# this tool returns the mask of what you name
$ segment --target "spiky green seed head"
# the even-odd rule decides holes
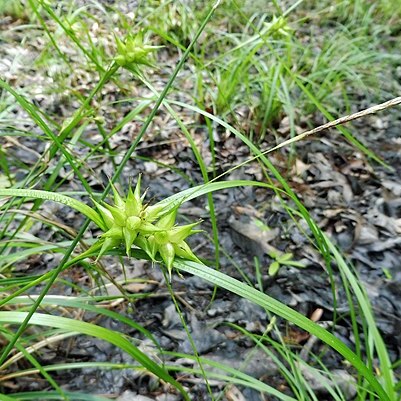
[[[188,236],[201,231],[193,228],[200,223],[198,222],[181,226],[175,224],[177,213],[177,207],[168,204],[151,206],[143,203],[145,194],[141,195],[140,190],[140,176],[134,190],[130,188],[126,198],[120,195],[116,188],[112,185],[114,205],[93,201],[97,208],[107,230],[101,236],[99,241],[101,246],[98,258],[116,246],[124,246],[127,255],[130,256],[133,245],[141,249],[155,262],[158,253],[166,266],[170,277],[172,272],[173,263],[176,256],[190,260],[200,262],[185,241]]]
[[[294,32],[292,28],[288,25],[287,20],[285,17],[281,16],[278,17],[274,16],[270,22],[265,22],[264,24],[266,28],[266,33],[274,38],[275,38],[282,36],[289,37],[294,34],[292,33]]]
[[[115,35],[118,55],[114,59],[118,65],[128,69],[138,67],[136,66],[141,65],[154,66],[149,57],[151,53],[155,52],[155,51],[164,46],[152,46],[144,44],[144,36],[142,31],[136,35],[128,35],[124,43]]]

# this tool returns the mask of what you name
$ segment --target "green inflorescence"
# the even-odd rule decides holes
[[[163,46],[154,46],[148,45],[144,43],[144,36],[143,31],[135,35],[128,35],[124,42],[120,40],[117,36],[115,36],[118,54],[114,59],[117,64],[122,67],[129,69],[136,68],[140,65],[154,66],[149,57],[150,54]]]
[[[139,178],[134,191],[130,188],[125,200],[119,193],[113,184],[112,188],[114,196],[114,205],[110,205],[104,202],[99,203],[93,200],[100,214],[107,230],[98,238],[102,245],[98,257],[99,258],[107,251],[124,244],[127,256],[130,256],[132,246],[134,245],[146,252],[153,262],[156,258],[159,254],[168,269],[170,277],[172,271],[173,263],[176,256],[189,260],[200,262],[185,241],[188,236],[201,231],[193,228],[200,222],[180,226],[175,224],[178,207],[168,208],[166,213],[166,205],[157,205],[151,206],[143,202],[145,195],[140,195],[141,178]]]

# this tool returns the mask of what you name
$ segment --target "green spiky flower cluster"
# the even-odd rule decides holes
[[[107,228],[100,238],[101,247],[98,258],[109,250],[124,244],[127,255],[130,256],[132,246],[134,245],[146,252],[153,262],[159,254],[164,262],[171,277],[173,262],[176,256],[193,261],[200,262],[185,241],[188,236],[201,231],[193,229],[200,222],[179,226],[175,224],[177,212],[177,206],[171,209],[166,213],[166,206],[158,205],[151,206],[143,203],[145,194],[141,196],[140,191],[141,180],[139,176],[135,190],[129,189],[126,199],[122,198],[116,188],[112,186],[114,197],[114,205],[110,205],[104,202],[99,203],[93,200]]]
[[[117,36],[115,36],[118,54],[114,59],[119,66],[130,69],[135,68],[140,65],[154,66],[149,58],[149,54],[164,46],[153,46],[144,44],[144,35],[142,31],[136,35],[128,35],[125,42],[121,41]]]
[[[291,28],[288,24],[286,19],[282,16],[278,17],[274,16],[273,17],[270,23],[265,22],[264,24],[267,29],[267,31],[272,37],[277,38],[281,36],[289,37],[293,34],[293,30]]]

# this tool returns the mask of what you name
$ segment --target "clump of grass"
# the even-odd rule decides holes
[[[205,86],[196,97],[197,101],[201,100],[204,108],[213,110],[216,115],[227,116],[236,127],[246,130],[251,137],[263,141],[268,130],[274,129],[277,123],[285,116],[289,116],[291,137],[295,134],[295,124],[299,124],[301,116],[313,116],[314,112],[324,110],[335,117],[351,111],[350,106],[362,93],[377,99],[376,94],[380,93],[384,94],[389,90],[381,84],[382,64],[391,62],[392,54],[383,52],[379,34],[367,35],[364,29],[365,25],[357,24],[339,25],[327,29],[324,22],[314,19],[315,24],[310,24],[308,15],[302,18],[304,12],[299,2],[278,17],[276,8],[272,8],[264,14],[246,15],[244,10],[234,2],[238,14],[247,21],[246,27],[239,32],[235,30],[210,33],[210,41],[205,42],[205,47],[199,54],[201,58],[196,60],[211,69],[210,79],[205,79],[201,84]],[[216,49],[217,56],[212,52],[206,52],[206,47]]]

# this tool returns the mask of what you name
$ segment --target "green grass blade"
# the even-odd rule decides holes
[[[48,200],[64,204],[76,210],[86,216],[103,230],[106,232],[107,228],[104,224],[102,219],[98,213],[93,209],[85,204],[73,198],[68,197],[61,194],[38,190],[24,189],[0,189],[0,196],[22,197],[26,197],[38,199]]]
[[[176,260],[174,266],[179,270],[195,275],[236,294],[291,322],[301,328],[314,335],[334,349],[338,352],[358,370],[366,379],[380,398],[381,401],[391,401],[390,397],[377,380],[370,369],[368,369],[361,359],[342,342],[329,332],[299,313],[273,298],[231,277],[200,264],[193,262],[181,260]]]
[[[21,95],[16,91],[6,82],[0,78],[0,88],[10,93],[30,116],[33,120],[53,142],[61,152],[66,159],[88,193],[91,194],[92,192],[90,187],[80,171],[76,166],[77,163],[73,160],[72,156],[62,144],[59,137],[56,136],[49,127],[47,123],[43,120],[37,111],[36,107],[31,103],[26,100],[24,96]]]
[[[206,371],[209,378],[214,379],[222,379],[229,383],[233,383],[242,385],[246,387],[249,387],[261,392],[272,395],[283,401],[296,401],[296,399],[280,392],[274,388],[257,379],[230,366],[202,357],[201,360],[202,364],[207,365],[227,373],[229,376],[214,372]],[[180,358],[190,359],[196,361],[195,356],[181,353],[171,352],[166,352],[163,354],[174,356]],[[195,369],[189,369],[188,372],[199,374],[199,370]],[[180,371],[184,368],[176,367],[174,368]]]
[[[8,265],[12,265],[20,260],[27,260],[30,256],[35,255],[39,255],[44,253],[57,252],[62,252],[63,246],[65,247],[68,246],[69,242],[65,242],[63,243],[54,244],[50,244],[35,246],[31,246],[27,249],[14,252],[7,255],[2,255],[0,265],[0,269],[2,270],[6,269]],[[11,247],[21,245],[18,243],[7,244]]]
[[[184,108],[186,108],[202,115],[214,121],[231,132],[249,147],[249,148],[255,156],[231,168],[211,181],[211,182],[221,178],[222,177],[253,160],[260,159],[264,164],[274,175],[290,198],[294,201],[302,215],[303,216],[316,239],[321,251],[325,258],[327,258],[328,254],[320,231],[312,220],[307,210],[286,181],[270,161],[260,150],[257,146],[244,135],[227,123],[214,115],[198,108],[184,103],[172,100],[169,100],[169,103],[178,105]],[[277,191],[279,189],[271,186],[273,190]]]
[[[96,67],[99,72],[104,72],[104,68],[90,52],[86,50],[77,37],[72,27],[69,27],[59,18],[48,4],[42,0],[38,0],[40,4],[43,8],[56,23],[62,28],[65,33],[75,44],[82,52]]]
[[[356,138],[345,128],[340,125],[336,127],[350,143],[370,158],[385,167],[389,167],[383,160]],[[298,86],[318,109],[329,121],[336,120],[323,105],[319,101],[307,87],[301,83],[301,82],[289,68],[285,66],[286,70],[292,77]]]
[[[49,401],[53,401],[64,400],[60,395],[56,393],[51,391],[47,392],[43,391],[33,391],[31,392],[17,393],[10,396],[4,399],[4,401],[43,401],[47,400]],[[79,401],[110,401],[110,398],[106,398],[101,396],[82,393],[70,392],[65,392],[65,394],[70,400]],[[0,401],[3,401],[2,396],[0,393]]]
[[[128,354],[148,370],[166,382],[171,384],[181,393],[185,400],[189,401],[188,396],[182,386],[163,369],[135,346],[125,337],[117,332],[89,323],[58,316],[53,316],[45,314],[34,313],[30,320],[30,324],[52,327],[62,329],[68,331],[74,331],[104,340],[116,346]],[[28,313],[22,312],[0,312],[0,323],[4,324],[9,323],[22,323],[28,315]]]
[[[92,312],[101,315],[107,316],[137,330],[152,341],[158,348],[160,346],[154,336],[146,329],[131,319],[111,310],[95,305],[91,304],[89,298],[83,299],[76,297],[56,296],[50,295],[43,298],[42,305],[60,306],[91,311]],[[14,299],[10,300],[8,304],[26,304],[31,305],[36,297],[37,296],[31,295],[28,297],[15,297]]]
[[[19,399],[16,398],[7,396],[3,394],[0,394],[0,401],[15,401]]]
[[[381,374],[383,378],[386,390],[391,399],[395,399],[396,395],[393,387],[395,382],[390,360],[387,349],[382,337],[379,332],[368,298],[361,288],[361,285],[356,278],[340,253],[331,241],[326,236],[326,241],[338,265],[341,272],[346,278],[354,292],[367,323],[368,329],[371,335],[379,358]]]
[[[257,186],[266,188],[271,189],[275,189],[275,187],[269,184],[264,183],[255,181],[243,180],[233,180],[231,181],[224,181],[210,182],[194,187],[184,190],[165,199],[161,201],[156,204],[157,205],[165,206],[167,211],[168,210],[175,207],[178,204],[186,202],[196,198],[203,195],[216,191],[243,186]]]

